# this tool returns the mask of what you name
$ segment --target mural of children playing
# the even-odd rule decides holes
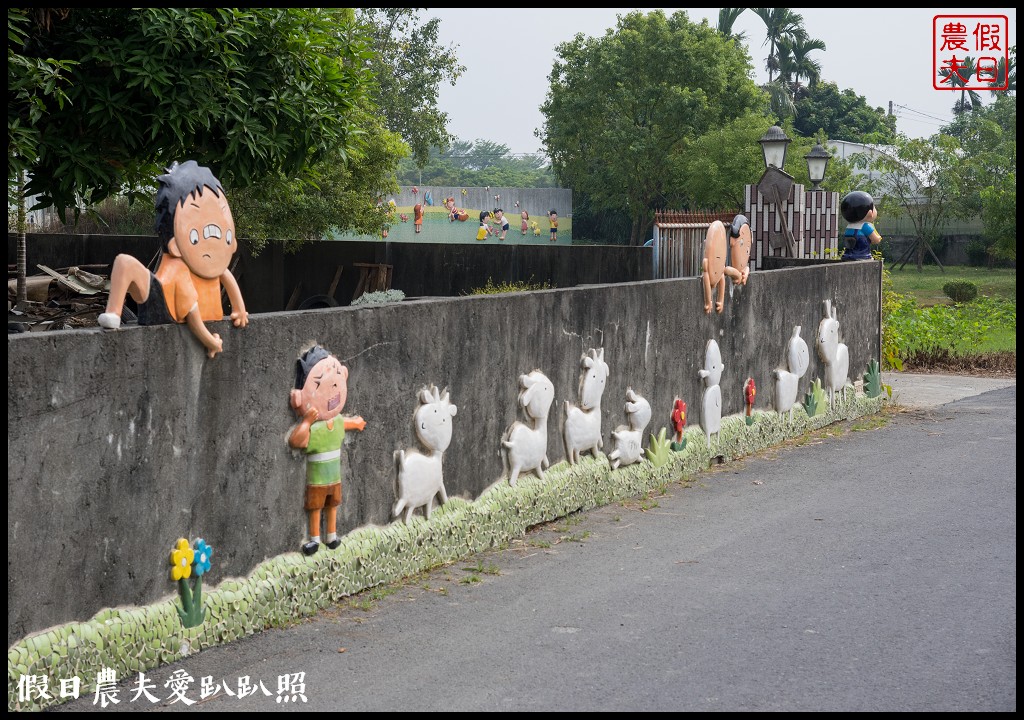
[[[159,185],[156,198],[156,232],[163,245],[163,254],[154,273],[135,258],[124,254],[116,256],[111,273],[111,286],[106,311],[98,316],[98,324],[105,329],[119,329],[125,297],[129,294],[138,303],[138,325],[185,323],[205,347],[209,358],[222,351],[222,340],[218,334],[210,332],[204,322],[223,320],[222,287],[226,290],[232,311],[230,317],[235,327],[246,327],[248,317],[238,284],[228,267],[231,258],[237,249],[237,239],[232,215],[221,185],[210,169],[190,160],[180,164],[174,163],[165,174],[157,178]]]
[[[528,231],[529,225],[529,214],[527,210],[523,209],[521,212],[521,235],[526,236]]]
[[[500,234],[498,239],[502,241],[505,240],[508,231],[510,227],[509,219],[503,214],[503,210],[500,208],[495,208],[494,213],[494,223],[499,228]]]
[[[414,221],[415,233],[419,234],[422,231],[424,212],[422,203],[417,203],[414,207]]]
[[[551,209],[549,212],[550,234],[550,242],[557,242],[558,215],[556,209]]]
[[[289,434],[288,443],[292,448],[304,450],[306,457],[306,487],[304,507],[308,514],[309,541],[302,545],[304,555],[313,555],[320,547],[321,511],[326,508],[326,546],[333,550],[341,544],[337,534],[337,509],[342,500],[341,477],[341,450],[346,430],[363,430],[367,423],[360,417],[339,416],[346,402],[348,370],[339,360],[319,345],[314,345],[300,355],[297,362],[295,387],[290,394],[290,405],[301,420]]]
[[[487,211],[481,211],[480,216],[480,223],[476,237],[476,240],[481,241],[486,239],[487,235],[492,233],[492,229],[489,227],[488,223],[491,213]]]

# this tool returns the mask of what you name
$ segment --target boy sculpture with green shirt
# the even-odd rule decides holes
[[[320,543],[321,510],[326,509],[326,546],[331,549],[337,548],[341,541],[337,536],[337,508],[341,502],[341,450],[346,430],[364,430],[366,423],[361,417],[339,416],[346,402],[348,369],[340,361],[321,346],[315,345],[301,355],[297,362],[295,387],[290,393],[290,404],[301,419],[289,435],[288,442],[293,449],[303,449],[306,454],[306,481],[305,508],[308,512],[310,540],[302,546],[303,554],[311,555],[318,551]]]

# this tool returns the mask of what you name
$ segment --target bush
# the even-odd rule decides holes
[[[526,281],[503,282],[496,284],[489,277],[486,286],[474,288],[468,293],[472,295],[489,294],[493,294],[550,289],[554,287],[547,282],[538,283]]]
[[[963,280],[946,283],[943,287],[943,292],[956,303],[965,303],[973,301],[978,295],[978,287],[972,282]]]

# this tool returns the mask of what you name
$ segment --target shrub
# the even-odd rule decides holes
[[[538,283],[526,281],[503,282],[495,284],[491,278],[488,278],[487,283],[481,287],[474,288],[468,293],[472,295],[491,294],[551,289],[554,287],[547,282]]]
[[[943,287],[943,292],[955,302],[960,303],[965,303],[970,302],[976,298],[978,294],[978,287],[972,282],[963,280],[946,283]]]

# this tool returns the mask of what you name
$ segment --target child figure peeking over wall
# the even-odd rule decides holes
[[[180,164],[174,163],[167,173],[158,177],[159,187],[156,198],[156,232],[163,245],[163,254],[154,273],[135,258],[124,254],[116,256],[111,273],[111,285],[106,311],[98,317],[99,326],[108,329],[119,329],[125,297],[129,294],[138,303],[138,325],[185,323],[205,347],[210,358],[222,351],[222,340],[218,334],[210,332],[204,323],[224,319],[220,290],[225,289],[232,309],[230,317],[235,327],[246,327],[248,317],[238,284],[228,267],[231,258],[238,248],[234,222],[221,184],[209,169],[190,160]]]
[[[871,246],[881,243],[882,238],[875,228],[873,224],[877,217],[877,213],[872,196],[862,191],[853,191],[844,197],[841,203],[841,213],[848,224],[844,233],[845,247],[842,260],[857,260],[872,259]]]

